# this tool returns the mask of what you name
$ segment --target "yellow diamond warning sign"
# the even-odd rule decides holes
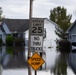
[[[39,69],[40,66],[45,62],[40,56],[37,52],[35,53],[34,53],[32,57],[28,60],[29,65],[35,70]]]

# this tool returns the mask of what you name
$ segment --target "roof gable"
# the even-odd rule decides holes
[[[5,22],[11,32],[16,32],[14,31],[20,32],[24,32],[29,29],[29,19],[4,19],[3,22]],[[44,20],[46,20],[56,26],[58,26],[56,23],[46,18],[41,18]],[[37,18],[36,17],[36,19],[37,19]]]
[[[44,19],[56,26],[60,26],[59,25],[52,21],[52,20],[46,18]]]
[[[74,22],[69,28],[66,32],[67,33],[69,33],[76,25],[76,19]]]
[[[24,31],[28,30],[29,26],[29,20],[27,19],[4,19],[3,23],[4,22],[5,22],[11,32],[16,32],[14,31],[20,32],[24,32]]]

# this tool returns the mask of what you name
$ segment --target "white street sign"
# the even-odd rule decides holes
[[[31,46],[30,44],[31,48],[30,51],[42,52],[43,50],[43,39],[44,25],[44,19],[40,18],[32,18],[32,24],[31,28],[32,26],[31,31],[31,42],[30,40],[31,44],[30,42]]]
[[[36,51],[41,52],[43,49],[43,36],[37,36],[39,35],[33,36],[32,34],[31,39],[31,51]]]
[[[42,36],[43,35],[44,27],[44,20],[40,18],[41,19],[34,19],[33,17],[32,22],[32,26],[31,35],[41,35]]]

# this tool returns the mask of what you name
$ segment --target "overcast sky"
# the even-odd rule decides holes
[[[55,7],[60,6],[64,6],[65,9],[67,9],[67,14],[72,14],[72,21],[74,21],[76,17],[75,10],[76,12],[76,0],[34,0],[33,3],[33,17],[38,17],[42,18],[40,17],[45,18],[49,18],[50,12],[50,10],[54,8]],[[23,19],[28,19],[29,17],[29,6],[30,0],[0,0],[0,7],[2,7],[3,11],[3,16],[4,14],[6,18],[10,18]]]

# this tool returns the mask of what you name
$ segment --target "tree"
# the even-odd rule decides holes
[[[70,15],[67,15],[67,12],[65,8],[63,7],[57,6],[59,7],[57,7],[50,11],[50,20],[51,20],[59,25],[55,27],[57,28],[56,29],[55,33],[62,39],[66,39],[65,33],[70,26],[71,24],[70,20],[71,22],[72,15],[68,14]]]
[[[3,12],[1,6],[0,9],[0,23],[2,21],[4,17],[2,15]]]

